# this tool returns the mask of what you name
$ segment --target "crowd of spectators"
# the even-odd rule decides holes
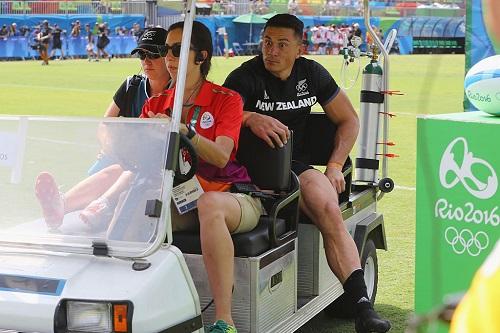
[[[11,37],[25,37],[29,38],[38,33],[39,32],[43,22],[40,22],[36,25],[30,27],[25,25],[18,27],[16,22],[14,22],[9,25],[3,24],[0,30],[0,39],[4,40]],[[143,30],[139,23],[135,23],[130,27],[123,26],[117,27],[112,30],[109,29],[107,22],[104,22],[103,25],[107,36],[134,36],[137,40],[142,34]],[[69,37],[79,37],[83,33],[83,29],[79,20],[72,22],[69,32]],[[50,32],[56,32],[56,36],[60,35],[68,37],[68,31],[60,28],[57,24],[49,25]],[[91,29],[95,34],[99,28],[99,23],[95,22],[96,27]]]
[[[25,36],[25,37],[29,36],[30,28],[31,27],[25,26],[18,27],[16,23],[14,21],[12,24],[8,26],[5,24],[3,24],[1,29],[0,30],[0,39],[6,39],[10,37],[16,37]]]
[[[45,65],[47,65],[50,58],[54,59],[58,54],[60,60],[64,59],[66,50],[63,46],[63,39],[86,39],[87,58],[96,60],[100,58],[105,58],[109,60],[113,57],[123,55],[112,55],[107,53],[105,49],[110,41],[108,36],[131,36],[138,40],[143,33],[143,29],[139,23],[134,23],[131,27],[119,26],[111,30],[107,22],[99,23],[86,23],[83,27],[79,20],[72,22],[70,29],[66,30],[61,28],[57,23],[50,24],[48,20],[44,20],[31,27],[25,25],[20,27],[14,22],[9,25],[3,24],[0,30],[0,40],[7,40],[11,38],[24,37],[30,48],[38,52]]]
[[[303,36],[304,53],[308,54],[331,55],[337,55],[344,46],[344,44],[349,42],[353,36],[357,36],[363,39],[363,34],[358,23],[354,23],[350,25],[345,24],[337,25],[333,24],[329,25],[324,25],[308,26],[304,29]],[[372,27],[381,41],[383,38],[382,30],[374,26]],[[368,46],[373,44],[372,38],[367,34],[364,40]]]

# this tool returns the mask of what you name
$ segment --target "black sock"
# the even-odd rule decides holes
[[[344,292],[351,303],[354,307],[356,315],[355,327],[356,333],[375,332],[387,332],[391,327],[390,322],[379,317],[379,316],[375,311],[368,297],[366,285],[364,279],[364,273],[362,269],[358,269],[351,273],[351,274],[346,280],[344,284]]]
[[[355,307],[357,313],[358,313],[368,308],[372,308],[367,292],[367,288],[364,279],[364,273],[362,269],[357,269],[351,273],[351,274],[346,280],[343,286],[345,293]]]

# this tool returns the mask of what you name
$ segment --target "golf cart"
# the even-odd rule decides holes
[[[203,326],[214,322],[214,307],[202,258],[198,232],[172,232],[170,217],[172,189],[177,168],[179,144],[190,151],[195,171],[195,153],[178,133],[182,97],[180,93],[175,99],[172,120],[17,117],[0,116],[0,194],[2,209],[0,236],[0,332],[125,332],[146,333],[203,332]],[[272,149],[249,131],[242,130],[238,158],[248,169],[255,184],[266,192],[253,191],[252,195],[261,197],[267,212],[253,231],[232,236],[235,247],[235,276],[233,298],[233,317],[239,332],[265,333],[274,332],[292,333],[321,311],[335,314],[343,307],[342,286],[331,272],[326,261],[321,234],[311,221],[298,213],[299,181],[290,169],[292,138],[284,148]],[[375,301],[378,271],[376,249],[387,249],[382,213],[377,212],[377,201],[382,193],[391,189],[389,180],[378,183],[377,143],[380,112],[376,112],[375,120],[361,113],[364,134],[359,145],[366,145],[356,160],[357,178],[353,178],[351,161],[345,164],[346,191],[341,194],[341,209],[348,230],[355,240],[362,261],[370,299]],[[128,183],[119,194],[116,205],[105,224],[89,225],[83,222],[78,208],[66,213],[62,225],[52,227],[44,221],[35,193],[37,175],[49,172],[66,193],[76,184],[88,177],[86,171],[94,163],[97,152],[105,154],[127,175]],[[324,113],[312,114],[307,125],[311,160],[317,165],[325,165],[332,149],[335,129]],[[182,43],[177,91],[183,91],[189,43]],[[183,40],[190,40],[194,1],[186,17]],[[87,190],[92,193],[101,193],[109,178],[105,177],[91,183]],[[365,108],[375,102],[365,101]]]

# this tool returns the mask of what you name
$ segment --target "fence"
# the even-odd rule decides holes
[[[257,0],[253,1],[245,0],[198,0],[196,6],[198,15],[239,15],[251,12],[258,14],[281,13],[291,13],[296,15],[313,16],[362,16],[362,0],[296,0],[292,3],[288,0]],[[434,2],[431,6],[427,0],[410,1],[406,0],[396,0],[394,1],[370,1],[371,16],[386,17],[427,16],[452,17],[461,17],[465,15],[465,0],[443,0]],[[158,14],[162,16],[177,15],[183,12],[185,2],[177,0],[158,0]]]
[[[146,11],[146,1],[96,1],[92,0],[82,1],[54,1],[50,0],[46,1],[2,1],[0,3],[0,15],[11,14],[70,14],[144,14]]]
[[[105,0],[79,0],[73,1],[65,0],[29,1],[25,0],[13,1],[2,1],[0,3],[0,14],[115,14],[144,14],[152,9],[147,7],[154,7],[159,16],[175,16],[183,13],[185,1],[179,0],[143,0],[135,1]],[[291,5],[289,0],[197,0],[198,15],[239,15],[253,12],[257,14],[280,13],[288,12],[298,15],[316,16],[320,15],[329,16],[361,16],[361,0],[296,0]],[[392,1],[370,1],[371,16],[388,17],[422,16],[461,17],[465,15],[465,0],[442,0],[430,6],[427,0],[396,0]]]
[[[33,41],[26,37],[12,37],[6,40],[0,39],[0,58],[15,58],[20,59],[32,58],[38,56],[38,52],[31,48]],[[107,52],[114,55],[128,55],[137,45],[136,39],[131,36],[110,36],[110,43],[106,48]],[[62,42],[62,48],[66,56],[83,56],[87,54],[86,49],[87,39],[82,36],[80,37],[65,37],[61,38]]]

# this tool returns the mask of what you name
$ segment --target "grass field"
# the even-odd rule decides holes
[[[414,295],[415,239],[415,205],[416,115],[462,112],[464,65],[464,55],[433,56],[401,56],[392,58],[390,78],[392,90],[399,90],[406,95],[390,98],[390,110],[397,116],[391,120],[389,138],[397,144],[390,151],[401,156],[390,161],[389,172],[398,187],[380,202],[380,211],[384,213],[389,251],[379,253],[379,282],[376,308],[384,316],[390,319],[393,325],[392,332],[403,332],[408,318],[413,308]],[[138,59],[118,59],[111,62],[90,63],[83,60],[51,62],[50,66],[41,66],[39,62],[0,62],[0,71],[2,78],[0,84],[0,114],[11,114],[101,116],[111,100],[114,93],[125,77],[138,72],[140,68]],[[330,319],[320,314],[298,332],[354,332],[353,323]],[[214,58],[210,79],[221,84],[227,74],[247,58],[239,57],[230,59]],[[317,56],[313,58],[321,63],[336,77],[340,77],[340,57]],[[348,93],[356,109],[359,110],[359,98],[360,80]]]

